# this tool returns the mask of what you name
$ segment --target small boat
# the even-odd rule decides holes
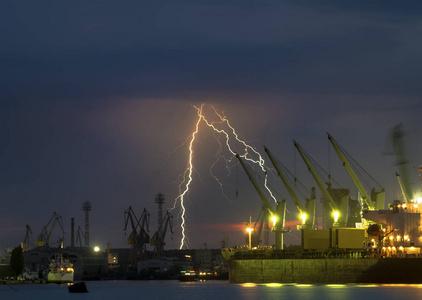
[[[62,253],[62,245],[59,252],[54,259],[52,259],[49,265],[47,280],[52,283],[73,283],[74,277],[74,272],[73,265],[68,259],[64,259]]]
[[[193,282],[198,281],[198,277],[196,273],[193,271],[188,272],[184,271],[182,271],[178,278],[180,282]]]
[[[86,287],[86,286],[85,282],[81,281],[83,282],[79,282],[69,285],[68,288],[69,292],[72,293],[87,293],[88,291]]]

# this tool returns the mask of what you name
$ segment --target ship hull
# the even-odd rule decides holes
[[[48,282],[55,283],[73,283],[74,278],[74,274],[73,273],[53,272],[49,272],[48,275]]]
[[[341,284],[350,283],[422,283],[422,258],[365,258],[361,259],[347,258],[327,259],[231,259],[227,261],[229,268],[229,281],[233,283],[335,283]]]

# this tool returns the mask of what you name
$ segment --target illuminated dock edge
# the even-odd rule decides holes
[[[250,258],[232,257],[226,261],[229,269],[229,282],[234,283],[315,283],[325,284],[330,283],[334,284],[353,283],[422,283],[422,258],[304,258]]]

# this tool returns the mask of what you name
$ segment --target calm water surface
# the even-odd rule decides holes
[[[91,281],[86,282],[89,292],[84,294],[70,294],[67,289],[67,285],[45,284],[0,285],[0,300],[27,299],[53,299],[57,300],[68,299],[99,299],[103,300],[112,299],[122,300],[131,299],[190,299],[194,300],[211,299],[229,299],[233,300],[242,299],[299,299],[303,300],[312,299],[357,299],[361,300],[366,299],[422,299],[422,285],[326,285],[264,284],[260,285],[250,284],[230,284],[226,281],[205,281],[190,283],[184,283],[176,281]]]

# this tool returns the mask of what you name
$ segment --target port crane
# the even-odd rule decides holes
[[[79,244],[79,247],[83,247],[83,245],[87,245],[86,238],[84,233],[80,226],[78,226],[77,233],[76,244]],[[83,244],[82,242],[83,240]]]
[[[164,249],[166,233],[167,233],[167,229],[170,228],[170,232],[173,233],[173,216],[167,211],[159,227],[157,232],[155,232],[151,239],[150,244],[150,245],[154,246],[155,250],[155,252],[159,255],[163,253]]]
[[[132,257],[131,256],[132,262],[134,265],[141,258],[145,251],[146,244],[149,243],[150,239],[148,232],[149,232],[149,225],[150,213],[144,208],[140,218],[138,219],[135,214],[131,206],[124,212],[125,218],[125,226],[123,230],[127,229],[129,222],[131,226],[132,231],[129,236],[127,240],[128,244],[133,246]]]
[[[264,244],[267,245],[269,244],[269,235],[268,237],[269,229],[269,222],[270,216],[267,209],[263,205],[260,213],[257,219],[253,226],[253,230],[251,234],[251,245],[252,247],[256,247],[260,245],[262,243],[261,236],[263,229],[265,234],[264,239]]]
[[[400,123],[393,128],[390,133],[390,137],[394,150],[396,156],[397,162],[398,168],[399,166],[400,173],[396,172],[396,176],[398,180],[402,193],[405,203],[410,203],[414,198],[414,193],[410,181],[408,166],[407,155],[405,147],[404,138],[405,134],[403,130],[403,124]]]
[[[276,159],[268,148],[264,146],[265,151],[269,157],[277,172],[279,176],[287,190],[300,214],[300,218],[302,221],[302,225],[299,227],[309,229],[314,227],[315,223],[316,203],[316,199],[315,190],[313,187],[311,194],[311,199],[306,199],[306,204],[305,209],[302,205],[298,197],[293,188],[290,184],[285,174],[282,170],[279,164]]]
[[[21,247],[23,252],[26,252],[31,250],[30,245],[30,239],[29,235],[32,234],[32,231],[29,225],[26,225],[26,232],[24,242],[21,243]]]
[[[255,179],[252,175],[247,166],[241,157],[237,153],[236,156],[247,175],[249,179],[255,188],[259,195],[265,207],[269,213],[272,217],[274,222],[273,225],[272,230],[275,234],[275,249],[279,250],[283,250],[283,234],[289,230],[284,230],[285,220],[286,205],[286,201],[282,199],[282,202],[277,202],[276,209],[273,209],[262,190],[261,189]]]
[[[59,224],[59,226],[61,230],[61,234],[60,238],[61,242],[63,240],[64,232],[62,222],[62,217],[55,212],[53,212],[53,216],[52,216],[47,224],[43,228],[41,232],[37,237],[35,241],[35,246],[38,247],[50,247],[51,245],[51,238],[53,234],[56,224]],[[51,226],[50,230],[49,226]]]
[[[327,133],[329,141],[331,142],[340,159],[342,163],[358,190],[362,199],[369,210],[377,210],[384,209],[385,201],[385,189],[380,186],[377,182],[377,184],[380,190],[376,192],[375,187],[372,191],[370,197],[369,195],[361,182],[356,174],[349,161],[346,157],[347,153],[329,133]]]
[[[317,173],[306,153],[303,150],[295,140],[294,145],[297,149],[306,165],[308,169],[329,205],[332,211],[332,215],[328,217],[333,219],[332,227],[346,227],[348,219],[348,212],[349,198],[348,194],[345,195],[344,191],[340,190],[338,194],[336,190],[331,189],[331,182],[328,183],[328,189],[327,189]],[[332,192],[339,203],[338,205],[331,194]]]

